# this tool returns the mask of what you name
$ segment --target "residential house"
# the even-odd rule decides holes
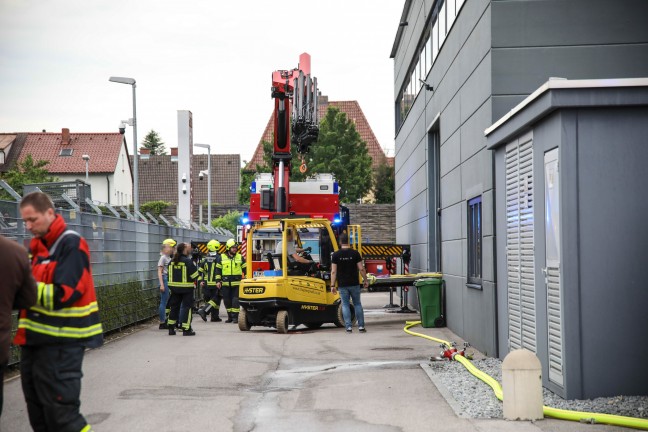
[[[46,167],[50,174],[62,181],[86,180],[91,186],[92,201],[103,203],[107,202],[114,205],[127,205],[132,203],[133,178],[128,157],[128,151],[124,135],[117,133],[71,133],[68,128],[63,128],[60,133],[34,132],[9,134],[0,134],[0,163],[0,171],[7,171],[30,155],[34,161],[44,160],[49,162]]]

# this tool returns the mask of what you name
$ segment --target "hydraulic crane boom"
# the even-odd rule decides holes
[[[298,68],[291,70],[279,70],[272,73],[272,96],[275,100],[274,119],[274,147],[272,156],[276,211],[282,213],[287,211],[290,198],[291,145],[296,145],[299,153],[304,156],[308,151],[310,144],[317,140],[319,132],[317,79],[310,76],[310,55],[304,52],[300,57]],[[301,169],[305,172],[306,166],[302,159]]]

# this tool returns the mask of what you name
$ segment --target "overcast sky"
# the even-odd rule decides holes
[[[308,52],[312,57],[312,74],[318,78],[319,89],[332,100],[358,100],[382,147],[394,148],[393,61],[389,56],[404,3],[400,0],[299,0],[292,2],[277,2],[266,0],[228,1],[204,0],[0,0],[0,132],[59,132],[65,126],[73,132],[116,132],[120,120],[132,117],[131,86],[108,82],[110,76],[134,77],[137,81],[138,141],[151,129],[158,131],[168,147],[177,145],[177,110],[187,109],[193,112],[194,142],[212,144],[213,153],[240,153],[242,161],[250,159],[273,109],[270,93],[272,71],[297,67],[299,53]],[[125,132],[131,149],[132,130]]]

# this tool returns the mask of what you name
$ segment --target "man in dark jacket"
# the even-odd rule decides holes
[[[21,380],[31,426],[34,431],[75,431],[88,432],[91,428],[79,411],[83,356],[86,348],[93,348],[102,345],[103,337],[90,263],[90,257],[87,241],[77,233],[68,229],[63,217],[56,213],[52,202],[47,195],[41,192],[33,192],[23,198],[20,205],[21,216],[27,228],[34,236],[30,244],[32,271],[37,283],[37,303],[30,308],[22,310],[19,317],[18,329],[14,342],[21,347]]]
[[[36,303],[37,297],[36,284],[31,272],[27,251],[15,242],[0,235],[0,261],[3,267],[3,275],[0,279],[0,415],[2,414],[3,396],[3,379],[4,369],[8,363],[11,334],[11,318],[12,310],[31,307]]]

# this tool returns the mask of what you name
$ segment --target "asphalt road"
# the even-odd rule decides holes
[[[368,333],[348,333],[329,324],[315,331],[301,327],[286,335],[278,334],[272,329],[254,327],[251,332],[240,332],[235,324],[203,322],[196,314],[194,322],[196,337],[169,336],[155,324],[85,354],[81,411],[97,431],[181,431],[198,430],[221,431],[423,431],[597,431],[618,430],[613,428],[547,420],[534,423],[465,419],[457,416],[420,365],[438,351],[437,347],[424,339],[406,335],[402,330],[405,320],[418,319],[418,315],[387,313],[380,307],[388,302],[388,293],[363,293]],[[0,430],[4,432],[30,431],[19,379],[5,381],[5,398]],[[423,329],[425,333],[450,340],[462,341],[447,329]]]

